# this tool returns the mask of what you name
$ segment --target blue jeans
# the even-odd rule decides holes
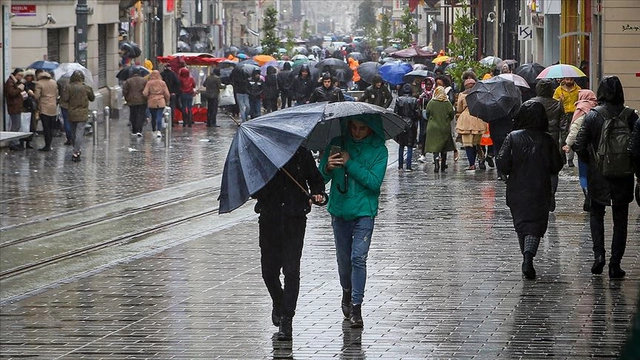
[[[256,98],[251,98],[249,99],[250,105],[250,111],[251,119],[254,119],[260,116],[261,116],[261,109],[262,105],[260,96]]]
[[[162,131],[162,127],[163,115],[164,108],[152,108],[147,110],[150,111],[151,115],[152,131]]]
[[[242,122],[247,121],[250,109],[249,95],[247,94],[236,94],[237,99],[240,113],[241,120],[244,121]]]
[[[74,135],[71,130],[71,125],[68,119],[68,109],[66,108],[61,107],[60,109],[63,120],[64,128],[67,140],[73,142],[74,138]]]
[[[190,94],[183,94],[185,93],[181,94],[181,104],[182,108],[183,124],[188,124],[193,123],[192,118],[193,96]]]
[[[398,160],[398,168],[401,169],[403,168],[404,158],[404,150],[405,146],[407,148],[406,169],[412,169],[412,160],[413,148],[414,147],[410,146],[399,145]]]
[[[352,220],[345,220],[338,217],[332,216],[332,222],[340,282],[342,288],[346,290],[351,289],[351,300],[354,305],[362,304],[366,279],[366,262],[370,245],[371,238],[374,226],[374,218],[370,217],[362,217]]]

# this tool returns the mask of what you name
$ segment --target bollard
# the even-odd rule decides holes
[[[105,127],[105,139],[109,140],[109,134],[110,112],[110,108],[109,106],[105,106],[103,111]]]
[[[164,115],[165,137],[165,147],[169,147],[170,146],[171,136],[172,123],[171,122],[171,108],[169,107],[165,107],[163,115]]]
[[[98,133],[97,128],[97,112],[98,111],[94,110],[89,113],[88,118],[88,122],[91,122],[91,126],[93,138],[93,145],[97,145],[98,141],[97,140]]]

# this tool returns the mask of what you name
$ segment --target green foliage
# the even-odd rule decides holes
[[[304,20],[303,25],[301,36],[302,39],[304,40],[308,40],[311,36],[310,30],[309,28],[309,24],[308,20]]]
[[[392,34],[391,33],[391,25],[389,16],[385,14],[383,14],[381,20],[379,35],[382,40],[382,46],[386,49],[389,45],[389,41]]]
[[[477,54],[476,36],[474,30],[475,21],[470,16],[468,5],[464,5],[462,9],[456,11],[456,17],[453,24],[453,40],[449,45],[449,56],[456,61],[456,66],[448,68],[447,71],[452,77],[455,82],[459,85],[459,89],[463,89],[462,82],[462,76],[463,72],[469,69],[473,69],[477,76],[481,77],[491,69],[483,65],[476,60]]]
[[[263,53],[268,55],[277,54],[280,46],[279,40],[276,33],[276,30],[278,18],[278,13],[275,7],[271,6],[266,9],[263,27],[264,37],[261,42],[263,49]]]
[[[287,38],[287,42],[285,43],[285,47],[287,51],[287,53],[291,54],[293,49],[295,45],[294,39],[295,35],[293,30],[291,29],[287,29],[285,33],[285,34]]]
[[[374,10],[374,6],[372,0],[363,0],[359,6],[357,22],[356,20],[355,24],[355,28],[362,28],[365,32],[365,36],[373,36],[376,32],[376,18]]]
[[[414,35],[419,33],[419,30],[413,15],[408,8],[405,8],[404,13],[401,18],[401,22],[402,24],[401,28],[395,35],[396,38],[400,39],[400,43],[402,48],[407,48],[413,43]]]

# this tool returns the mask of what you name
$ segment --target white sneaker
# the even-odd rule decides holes
[[[161,138],[162,136],[162,135],[161,131],[157,131],[156,133],[156,137]]]
[[[139,133],[136,133],[137,138],[138,137],[142,137],[143,136],[142,133],[138,132]]]
[[[422,163],[426,163],[426,157],[423,155],[421,155],[418,159],[418,161]]]

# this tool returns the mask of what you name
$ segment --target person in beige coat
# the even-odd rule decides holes
[[[161,137],[163,111],[169,102],[170,98],[170,94],[167,85],[162,79],[159,70],[153,70],[149,76],[149,78],[143,90],[143,94],[147,99],[147,106],[151,113],[152,132],[158,137]]]
[[[53,135],[53,127],[57,117],[57,111],[58,85],[49,72],[45,71],[39,73],[35,88],[34,98],[38,101],[38,109],[40,113],[40,119],[42,123],[45,142],[45,147],[38,149],[41,151],[51,151],[51,146]]]
[[[466,97],[470,89],[475,85],[476,81],[471,78],[464,81],[465,91],[459,94],[456,106],[456,111],[458,115],[458,118],[456,126],[456,132],[462,136],[462,142],[466,152],[469,164],[466,170],[476,170],[475,164],[477,153],[477,147],[479,146],[482,135],[487,129],[487,124],[481,119],[470,114],[466,100]]]

